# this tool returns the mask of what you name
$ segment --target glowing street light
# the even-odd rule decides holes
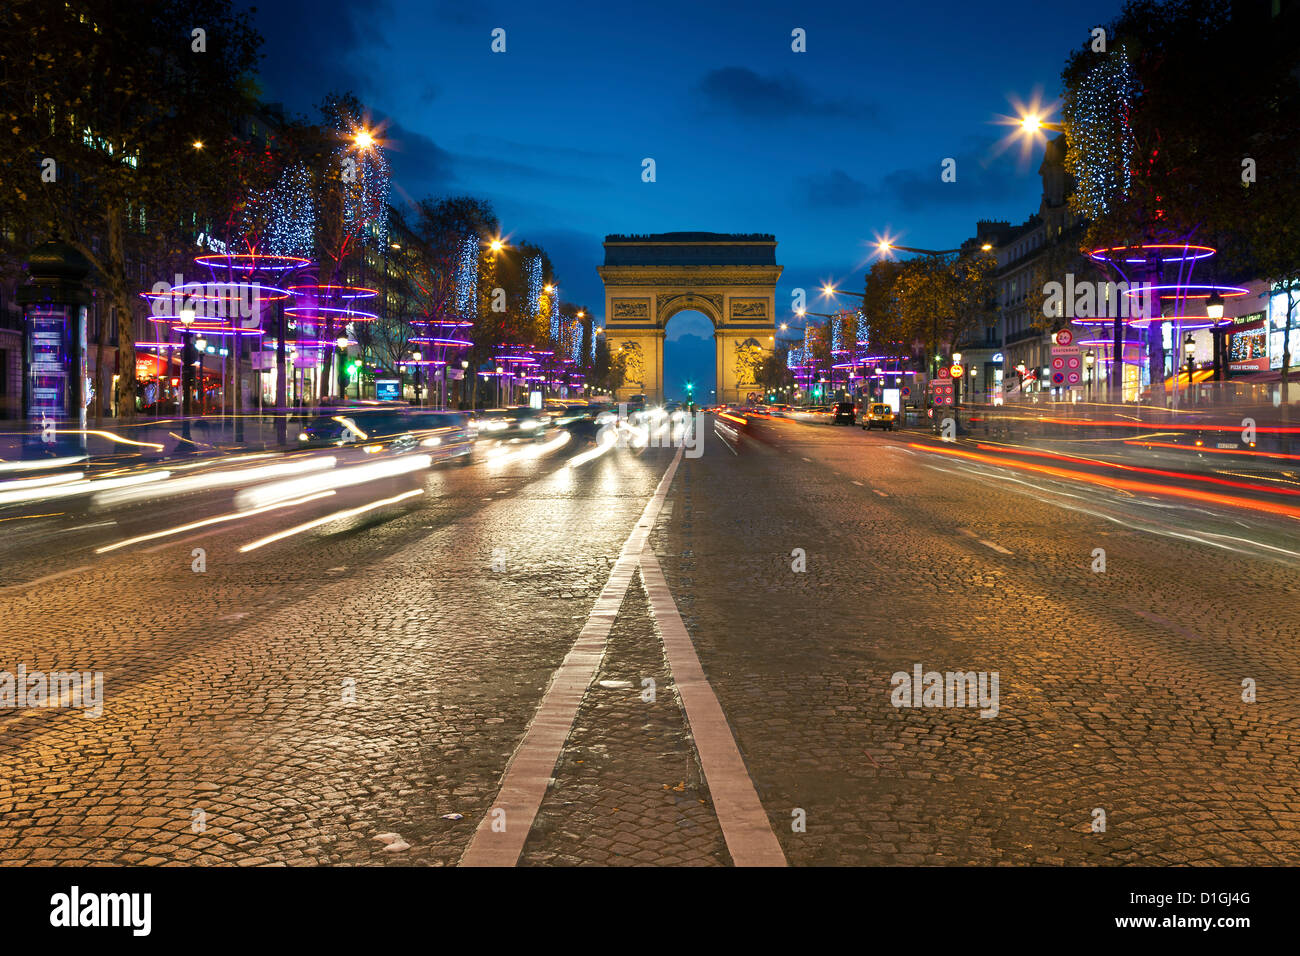
[[[361,149],[367,149],[375,145],[376,142],[372,134],[367,130],[363,128],[354,135],[354,142],[357,147]]]
[[[1206,309],[1207,317],[1217,321],[1223,317],[1225,300],[1216,289],[1209,297],[1206,302]]]

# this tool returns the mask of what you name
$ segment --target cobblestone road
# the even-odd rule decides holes
[[[649,540],[771,827],[791,864],[1130,863],[1295,863],[1300,861],[1300,802],[1293,772],[1300,733],[1300,576],[1287,564],[1177,536],[1200,519],[1060,482],[1015,482],[995,469],[942,459],[903,437],[774,420],[755,422],[733,450],[711,434],[701,458],[682,457]],[[432,470],[422,499],[243,554],[238,546],[286,523],[272,516],[154,548],[41,558],[42,583],[0,589],[5,669],[104,671],[106,699],[99,719],[65,709],[0,712],[0,863],[455,865],[492,809],[503,776],[674,452],[619,450],[569,471],[565,451],[537,462]],[[730,865],[732,856],[712,792],[736,780],[708,780],[641,576],[633,575],[520,857],[521,865]],[[969,708],[895,708],[890,675],[921,670],[998,672],[997,716]],[[190,570],[195,539],[208,551],[204,573]],[[1268,542],[1294,540],[1294,531],[1271,522]],[[1093,571],[1094,549],[1106,550],[1105,572]],[[1258,686],[1258,700],[1243,701],[1244,679]]]

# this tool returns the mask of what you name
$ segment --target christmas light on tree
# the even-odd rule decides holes
[[[1072,149],[1068,164],[1077,181],[1077,200],[1090,218],[1097,218],[1105,214],[1111,202],[1130,192],[1136,146],[1130,119],[1130,111],[1139,89],[1133,69],[1124,49],[1120,47],[1108,54],[1088,70],[1076,90],[1067,93],[1063,107]]]
[[[455,292],[455,305],[457,314],[463,318],[473,318],[476,314],[476,308],[478,277],[478,257],[479,241],[476,236],[467,236],[461,242],[458,257]]]
[[[309,256],[313,254],[317,215],[316,196],[309,172],[302,164],[285,169],[269,196],[258,197],[258,202],[269,202],[271,206],[267,239],[267,250],[274,255],[289,256]]]

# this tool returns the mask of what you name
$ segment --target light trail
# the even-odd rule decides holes
[[[15,471],[27,471],[61,467],[87,460],[88,456],[82,455],[27,461],[14,461],[10,462],[0,461],[0,473]]]
[[[1220,449],[1201,446],[1192,446],[1175,443],[1131,439],[1124,440],[1124,444],[1145,447],[1160,447],[1200,453],[1235,455],[1300,461],[1300,455],[1259,451],[1244,449]]]
[[[354,508],[343,510],[268,536],[245,545],[239,549],[241,553],[246,553],[326,524],[358,515],[387,505],[394,504],[412,497],[425,494],[422,489],[416,489],[388,498],[379,500]]]
[[[171,479],[160,484],[108,491],[96,494],[92,502],[95,507],[105,508],[143,499],[153,500],[192,492],[237,486],[334,468],[338,461],[330,455],[297,462],[286,462],[243,469],[223,470],[197,475]]]
[[[244,511],[277,501],[298,497],[318,491],[354,486],[385,478],[398,476],[429,468],[433,462],[429,455],[419,454],[399,457],[303,477],[269,483],[239,492],[234,499],[236,508]]]
[[[489,462],[494,465],[500,465],[528,459],[535,459],[566,445],[571,438],[569,431],[560,431],[557,436],[541,444],[533,444],[526,448],[512,452],[507,452],[503,449],[499,451],[495,449],[489,453]]]
[[[992,465],[1018,469],[1091,484],[1112,489],[1183,498],[1204,503],[1224,505],[1275,514],[1300,520],[1300,510],[1283,505],[1194,490],[1115,478],[1107,478],[1061,468],[1016,461],[949,448],[909,443],[910,448],[934,454],[941,454]]]
[[[130,477],[76,481],[52,486],[21,491],[12,491],[0,492],[0,504],[19,503],[74,496],[111,488],[124,487],[163,480],[171,473],[167,471],[159,471]]]
[[[235,512],[197,521],[156,532],[138,536],[96,549],[95,554],[107,553],[125,547],[225,522],[258,515],[277,509],[293,507],[315,500],[334,495],[334,490],[320,492],[294,500],[279,502],[248,511]]]
[[[0,490],[10,490],[54,485],[66,483],[83,479],[86,475],[82,470],[61,475],[46,476],[33,478],[17,479],[6,482],[0,482]]]
[[[1044,451],[988,445],[980,443],[975,446],[984,450],[1001,451],[1005,453],[1027,456],[1042,457],[1061,461],[1086,464],[1132,472],[1209,483],[1246,490],[1261,491],[1274,494],[1300,495],[1300,490],[1277,488],[1251,483],[1231,481],[1219,478],[1143,467],[1074,456],[1064,455]]]
[[[604,437],[596,447],[579,453],[568,460],[565,464],[565,469],[572,469],[602,456],[616,446],[617,439],[611,430],[603,433]]]

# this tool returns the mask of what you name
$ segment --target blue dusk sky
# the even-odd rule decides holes
[[[465,193],[490,199],[507,235],[541,244],[552,258],[565,299],[602,314],[601,241],[606,234],[693,230],[774,233],[784,274],[778,287],[778,321],[789,319],[792,289],[816,291],[825,280],[860,290],[874,239],[886,233],[904,244],[948,249],[973,234],[977,218],[1023,221],[1038,209],[1040,146],[1027,156],[997,117],[1016,113],[1015,103],[1057,102],[1064,58],[1119,12],[1121,0],[888,3],[677,2],[609,3],[416,0],[285,0],[260,5],[254,20],[266,38],[262,80],[265,98],[307,115],[328,91],[353,90],[385,126],[394,174],[394,201]],[[686,313],[670,325],[669,338],[682,338],[668,358],[712,377],[711,326],[702,316]],[[956,183],[941,182],[941,163],[956,159]],[[794,29],[805,30],[807,53],[791,50]],[[505,30],[506,52],[492,53],[492,31]],[[656,182],[642,182],[643,159],[655,160]],[[833,311],[822,298],[809,300],[813,311]]]

